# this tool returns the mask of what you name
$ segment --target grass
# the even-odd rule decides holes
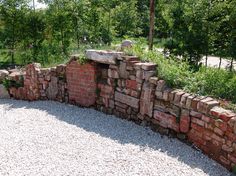
[[[236,111],[236,105],[233,103],[236,103],[236,75],[234,71],[232,72],[222,69],[206,67],[202,67],[199,69],[193,69],[191,65],[186,62],[175,57],[165,57],[154,49],[154,51],[147,51],[147,47],[143,43],[139,45],[138,43],[132,48],[127,50],[126,53],[130,55],[134,55],[139,56],[141,60],[146,61],[152,61],[158,65],[158,71],[157,76],[165,80],[170,87],[179,88],[184,90],[184,91],[198,95],[209,96],[220,100],[225,108],[230,109]]]

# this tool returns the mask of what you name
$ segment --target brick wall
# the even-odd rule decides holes
[[[30,100],[28,101],[39,100],[53,100],[63,102],[68,102],[68,95],[66,85],[66,74],[65,76],[66,65],[58,65],[57,67],[47,68],[41,68],[40,64],[30,64],[25,67],[25,69],[19,74],[10,74],[8,79],[13,81],[19,84],[22,84],[22,87],[17,87],[13,86],[9,88],[9,90],[10,96],[16,98],[14,99]],[[23,78],[23,83],[21,83],[21,79],[19,78]]]
[[[196,96],[183,91],[169,88],[164,81],[155,76],[158,68],[155,64],[140,62],[137,57],[131,56],[117,55],[106,57],[106,54],[112,54],[111,52],[107,53],[100,51],[95,54],[91,53],[97,51],[90,51],[90,53],[93,57],[92,61],[82,65],[77,62],[75,57],[66,65],[60,65],[54,68],[42,69],[36,64],[28,65],[24,73],[24,86],[19,88],[11,87],[10,92],[11,96],[18,99],[35,100],[39,99],[48,100],[53,100],[75,104],[87,107],[92,106],[103,112],[115,115],[136,122],[150,125],[152,129],[161,133],[170,134],[177,137],[182,140],[190,142],[196,147],[200,149],[206,154],[230,170],[236,165],[236,114],[233,113],[220,107],[217,101],[209,97]],[[11,75],[11,79],[19,81],[19,74]],[[99,55],[102,55],[102,62],[99,63]],[[108,59],[112,58],[112,62]]]
[[[71,60],[67,66],[66,68],[67,86],[69,97],[69,103],[74,104],[76,104],[87,107],[94,105],[96,100],[96,90],[97,86],[96,81],[96,65],[93,61],[93,63],[80,64],[75,60]]]

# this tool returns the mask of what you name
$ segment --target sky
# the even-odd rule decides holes
[[[36,9],[45,8],[46,8],[46,5],[42,3],[37,2],[37,0],[35,1]],[[31,2],[31,6],[33,3],[34,2]]]

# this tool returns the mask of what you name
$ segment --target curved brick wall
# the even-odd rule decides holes
[[[156,65],[151,63],[143,63],[133,56],[124,56],[120,53],[116,54],[99,51],[97,52],[93,50],[88,54],[92,61],[82,65],[77,62],[75,55],[67,65],[60,65],[56,67],[47,69],[42,69],[36,64],[31,64],[27,66],[24,75],[24,87],[18,88],[10,88],[9,91],[12,97],[19,99],[30,100],[53,100],[75,104],[88,107],[92,106],[101,111],[134,121],[138,123],[144,122],[152,127],[153,129],[166,134],[171,134],[181,139],[192,143],[206,154],[220,163],[228,169],[232,169],[236,164],[236,114],[219,107],[219,103],[210,97],[200,97],[186,93],[181,90],[174,90],[167,87],[164,80],[160,80],[155,76],[158,69]],[[10,75],[10,79],[19,81],[19,75]],[[100,55],[103,60],[99,63]],[[105,57],[108,53],[109,57]]]

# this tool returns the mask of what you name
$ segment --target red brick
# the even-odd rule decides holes
[[[225,135],[224,134],[224,132],[220,129],[216,127],[215,126],[214,131],[215,133],[221,136]]]
[[[191,119],[192,122],[197,124],[203,127],[204,127],[205,123],[205,122],[197,118],[193,117]]]
[[[159,111],[155,110],[154,113],[154,119],[158,120],[159,124],[160,125],[165,128],[173,129],[174,131],[179,132],[179,124],[178,124],[175,116]]]
[[[68,87],[69,99],[70,102],[74,102],[77,104],[88,107],[94,105],[96,100],[96,72],[96,65],[88,63],[86,64],[81,65],[76,61],[72,61],[67,65],[66,70],[67,83]],[[104,90],[106,93],[109,92],[109,88],[107,86]],[[104,99],[104,103],[108,106],[108,99]]]
[[[137,84],[136,80],[126,80],[126,86],[128,89],[137,90]]]
[[[227,145],[224,144],[222,147],[222,150],[227,151],[225,152],[232,153],[234,151],[233,147],[231,147]]]
[[[211,119],[210,117],[203,115],[202,118],[203,121],[207,123],[209,123]]]

